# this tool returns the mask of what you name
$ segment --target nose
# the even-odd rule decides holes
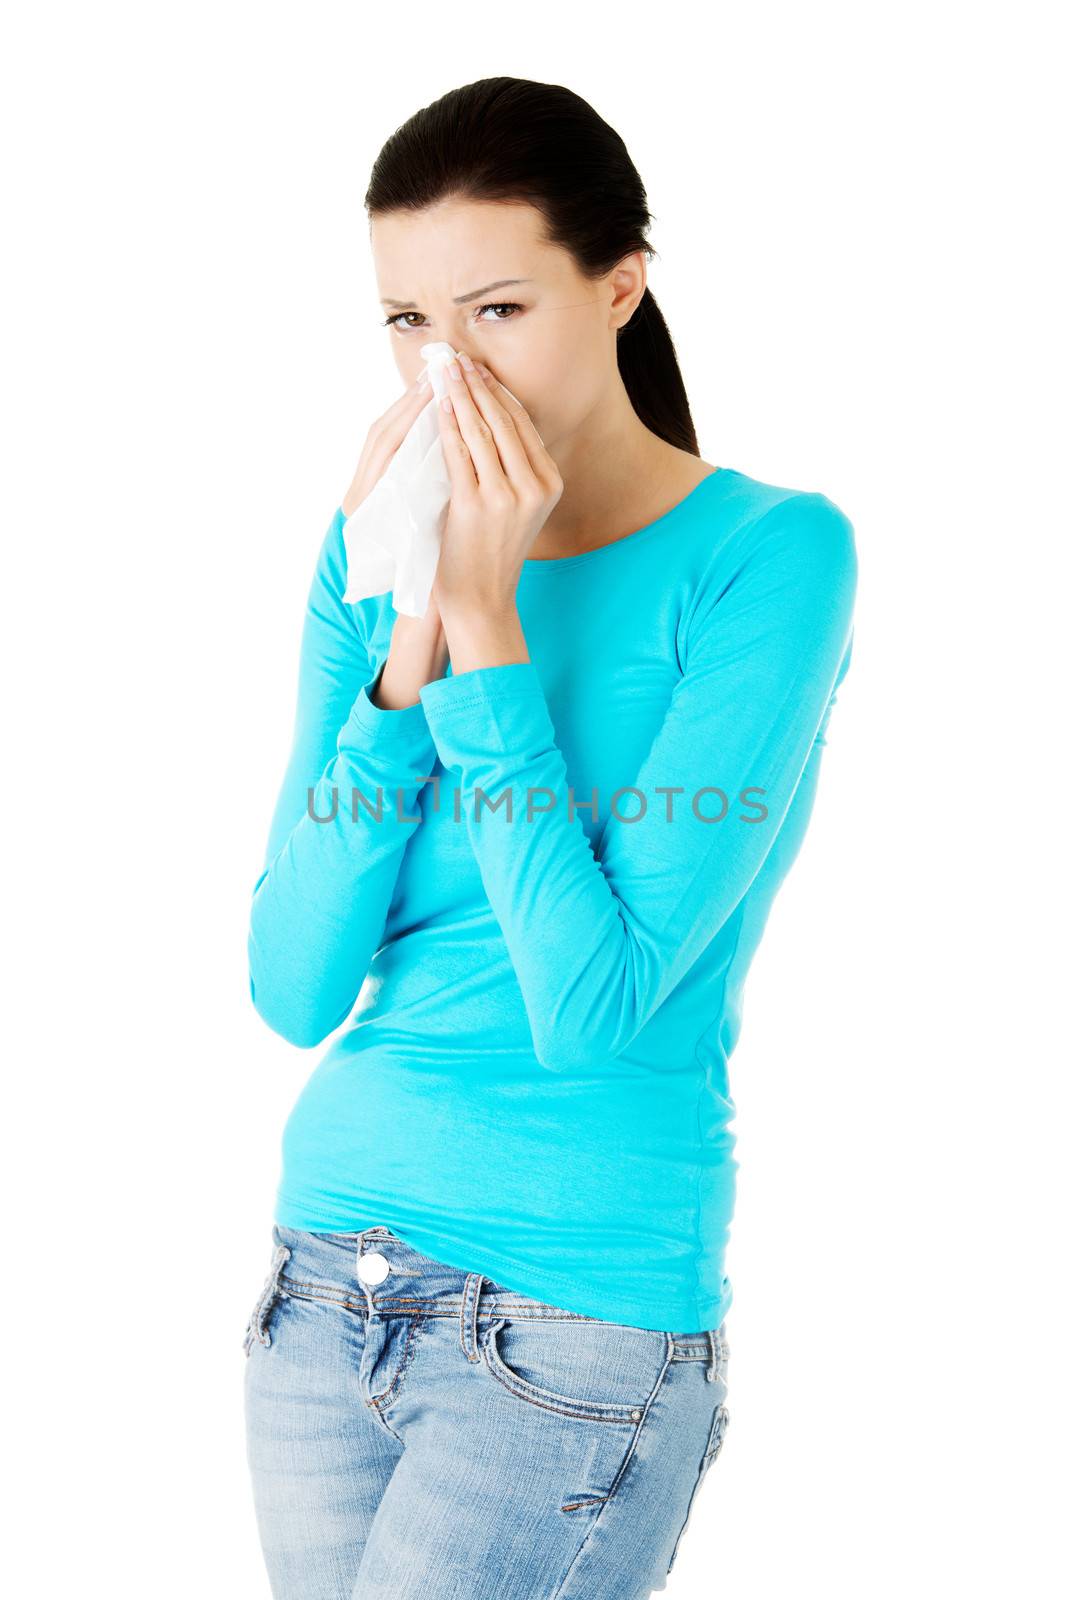
[[[426,344],[445,344],[458,355],[462,352],[469,356],[474,362],[482,359],[470,341],[465,342],[458,335],[439,339],[428,340],[419,348],[424,348]],[[416,374],[417,378],[427,372],[429,363],[421,358],[421,365]],[[440,361],[440,356],[434,356],[433,360]]]
[[[459,327],[454,329],[448,329],[439,337],[445,342],[449,343],[457,353],[463,351],[474,361],[482,361],[489,364],[481,351],[477,331],[473,336],[470,328]]]

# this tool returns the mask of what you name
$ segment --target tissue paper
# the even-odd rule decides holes
[[[425,616],[436,571],[452,488],[440,439],[437,403],[447,391],[448,380],[442,368],[457,355],[449,343],[435,340],[420,347],[434,392],[435,401],[424,406],[376,485],[342,526],[347,562],[347,584],[343,599],[350,604],[391,591],[395,611],[416,618]]]

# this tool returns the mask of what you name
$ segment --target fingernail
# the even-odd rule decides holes
[[[448,375],[453,379],[458,381],[461,377],[461,373],[460,368],[456,361],[449,361],[447,366]]]
[[[490,379],[492,375],[490,373],[488,368],[480,361],[476,361],[475,364],[477,370],[484,379]]]
[[[468,370],[472,370],[474,366],[472,359],[466,352],[459,352],[459,359],[462,365]]]

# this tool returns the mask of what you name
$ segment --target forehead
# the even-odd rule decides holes
[[[421,296],[458,297],[504,279],[528,280],[515,288],[529,292],[541,285],[548,285],[565,275],[571,259],[568,254],[543,238],[544,220],[531,205],[449,200],[417,211],[393,212],[371,219],[371,244],[379,293],[382,299],[408,303]]]

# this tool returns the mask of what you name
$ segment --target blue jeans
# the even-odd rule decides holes
[[[245,1330],[245,1414],[254,1506],[273,1596],[278,1600],[561,1600],[641,1600],[665,1586],[698,1489],[720,1449],[728,1419],[726,1324],[714,1331],[667,1333],[574,1314],[423,1254],[383,1226],[341,1235],[274,1227],[272,1263]]]

